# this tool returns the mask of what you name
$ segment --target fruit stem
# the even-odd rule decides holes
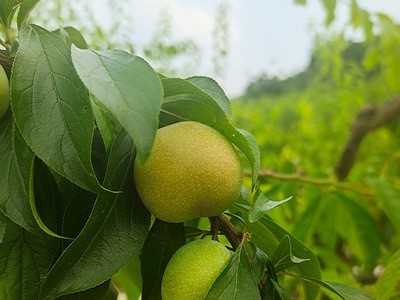
[[[242,243],[243,236],[242,233],[238,232],[232,223],[222,214],[220,214],[220,215],[208,218],[210,219],[211,227],[211,232],[214,240],[214,235],[217,235],[219,231],[220,232],[224,235],[225,235],[228,240],[232,246],[234,250]]]
[[[220,220],[218,218],[214,217],[210,217],[211,229],[212,240],[218,241],[218,235],[220,228]]]

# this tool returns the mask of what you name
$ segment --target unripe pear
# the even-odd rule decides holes
[[[199,217],[206,217],[218,215],[224,211],[234,203],[240,194],[242,186],[243,173],[237,152],[230,142],[218,131],[201,123],[190,121],[184,121],[157,130],[154,146],[148,159],[144,165],[139,164],[136,160],[134,168],[135,184],[138,192],[144,204],[156,218],[169,222],[182,222]]]
[[[201,300],[205,298],[214,282],[226,267],[231,257],[231,252],[220,243],[212,240],[196,240],[185,245],[179,249],[175,253],[171,258],[165,270],[162,281],[161,290],[162,300]]]
[[[0,64],[0,119],[4,116],[8,109],[10,100],[10,96],[9,83],[8,78],[2,66]]]

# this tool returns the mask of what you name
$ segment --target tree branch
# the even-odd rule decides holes
[[[278,180],[282,181],[297,182],[301,183],[310,184],[320,187],[324,186],[331,187],[338,189],[350,191],[361,195],[367,198],[373,198],[373,196],[370,192],[368,188],[362,183],[353,183],[341,182],[334,178],[318,178],[308,177],[302,174],[296,173],[289,174],[285,173],[281,173],[270,170],[265,169],[261,169],[259,173],[259,177],[264,178],[269,178]],[[253,176],[250,170],[243,173],[248,177]]]
[[[360,146],[363,139],[368,133],[382,126],[387,124],[400,116],[400,95],[398,95],[385,102],[382,106],[378,107],[371,105],[369,105],[363,108],[356,117],[351,127],[351,132],[349,136],[342,152],[341,157],[336,167],[336,175],[339,180],[344,180],[348,175],[355,162],[355,156],[357,151]]]

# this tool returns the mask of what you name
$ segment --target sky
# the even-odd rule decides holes
[[[281,0],[255,1],[231,0],[229,8],[229,32],[227,64],[222,76],[217,76],[217,80],[229,97],[239,96],[244,90],[250,79],[263,72],[284,76],[300,70],[307,65],[314,35],[314,30],[309,29],[313,23],[320,25],[323,21],[323,10],[319,6],[312,3],[305,7],[292,4],[294,0]],[[152,24],[156,24],[160,9],[167,9],[172,16],[174,32],[174,37],[178,40],[184,38],[191,38],[200,46],[202,53],[202,61],[194,75],[206,75],[214,78],[212,59],[213,53],[213,31],[219,1],[213,0],[192,1],[186,0],[180,0],[156,1],[150,0],[148,1],[137,1],[136,12],[134,19],[136,24],[147,24],[146,29],[152,31]],[[146,44],[146,37],[151,35],[142,32],[134,38],[137,42]]]
[[[167,10],[172,18],[172,26],[175,40],[190,38],[200,47],[203,58],[192,75],[203,75],[216,78],[229,97],[233,98],[242,94],[249,81],[261,73],[267,73],[273,76],[287,77],[305,68],[308,64],[313,45],[314,37],[318,34],[327,34],[327,29],[323,26],[325,18],[325,13],[320,0],[308,0],[305,6],[294,4],[294,0],[229,0],[229,32],[227,64],[223,77],[219,77],[214,74],[212,61],[213,51],[213,33],[219,0],[204,0],[200,1],[190,0],[132,0],[134,26],[132,37],[138,45],[145,45],[149,40],[162,10]],[[400,22],[400,0],[358,0],[359,6],[373,12],[382,11]],[[347,19],[348,11],[348,3],[352,0],[343,0],[338,2],[335,25],[329,31],[340,30]]]

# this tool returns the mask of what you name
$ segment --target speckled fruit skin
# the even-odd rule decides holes
[[[213,128],[197,122],[184,121],[159,129],[156,135],[155,143],[149,158],[143,166],[136,162],[134,168],[135,185],[144,204],[155,217],[164,221],[178,223],[200,217],[214,216],[220,214],[235,202],[241,192],[243,177],[243,173],[238,155],[231,143],[221,134]]]
[[[0,64],[0,119],[4,116],[8,109],[10,100],[9,82],[6,74],[2,66]]]
[[[231,257],[231,252],[220,243],[212,240],[198,240],[189,243],[180,248],[171,258],[165,270],[162,281],[161,292],[163,300],[200,300],[204,299],[214,282],[227,265]]]

